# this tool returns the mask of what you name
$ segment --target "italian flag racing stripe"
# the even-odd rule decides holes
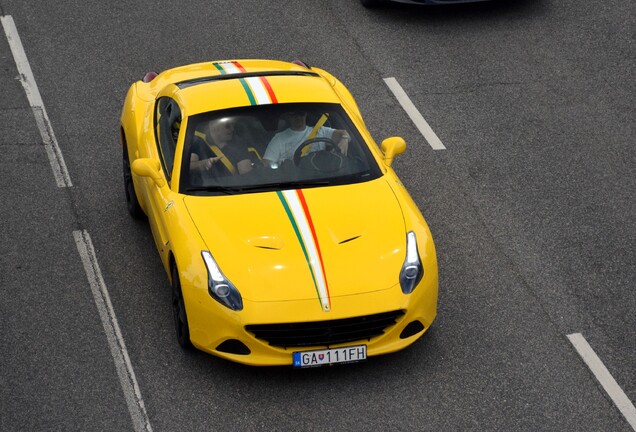
[[[259,77],[239,78],[248,98],[250,105],[259,105],[274,104],[278,103],[277,99],[270,84],[265,77]],[[237,61],[233,61],[231,62],[217,62],[213,63],[214,67],[223,75],[245,73],[246,71],[244,67]]]
[[[295,232],[308,265],[317,294],[322,308],[324,312],[329,312],[331,309],[329,292],[324,265],[322,258],[316,233],[306,201],[301,190],[276,191]]]
[[[262,77],[258,77],[266,91],[269,98],[272,104],[274,104],[278,103],[277,99],[272,88],[270,84],[266,78],[261,76]]]

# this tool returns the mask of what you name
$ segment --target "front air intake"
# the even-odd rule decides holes
[[[425,329],[424,325],[420,322],[420,321],[416,320],[411,322],[405,327],[400,335],[400,339],[405,339],[409,337],[413,336],[419,333]]]
[[[244,355],[249,355],[251,352],[249,348],[244,344],[240,341],[235,339],[229,339],[220,344],[216,349],[218,351],[227,353],[231,354]]]
[[[352,318],[324,321],[293,323],[249,325],[244,328],[258,339],[263,340],[272,346],[285,347],[328,346],[349,342],[368,340],[383,334],[387,328],[395,324],[405,312],[400,310]]]

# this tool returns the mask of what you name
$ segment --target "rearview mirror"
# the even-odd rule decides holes
[[[132,172],[141,177],[148,177],[152,179],[156,183],[158,187],[162,187],[166,184],[165,180],[161,174],[161,167],[159,161],[147,158],[141,158],[134,161],[131,166]]]
[[[390,167],[392,164],[394,157],[404,152],[406,148],[406,144],[404,139],[400,137],[389,137],[382,141],[381,145],[381,149],[384,155],[384,161],[386,165]]]

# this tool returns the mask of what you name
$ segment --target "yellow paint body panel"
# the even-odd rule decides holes
[[[169,278],[172,264],[178,268],[188,319],[191,342],[199,349],[230,360],[253,365],[292,365],[292,352],[325,347],[282,348],[272,346],[245,330],[246,325],[293,323],[345,319],[392,311],[404,311],[403,315],[381,335],[368,340],[348,342],[340,345],[367,344],[369,356],[397,351],[415,342],[434,321],[437,309],[438,271],[433,238],[423,217],[391,168],[384,164],[382,154],[365,127],[355,101],[339,81],[324,71],[284,62],[263,60],[238,60],[247,72],[254,74],[281,71],[310,72],[316,76],[269,75],[267,79],[279,104],[301,102],[340,104],[366,144],[381,173],[377,179],[351,184],[306,188],[301,191],[314,227],[330,304],[328,313],[322,308],[317,287],[293,221],[277,191],[210,196],[186,195],[179,190],[180,172],[176,167],[170,179],[160,168],[159,173],[165,184],[146,177],[133,176],[136,195],[148,219],[158,251]],[[180,127],[187,128],[189,116],[235,107],[249,107],[251,103],[239,79],[212,80],[185,87],[176,83],[219,76],[221,72],[210,62],[172,69],[162,73],[149,83],[135,82],[127,94],[121,118],[122,135],[130,162],[140,159],[160,160],[154,129],[155,99],[167,96],[179,103],[183,118]],[[200,254],[204,250],[210,251],[225,276],[235,285],[242,297],[243,309],[235,312],[214,299],[208,291],[208,273]],[[406,234],[409,230],[415,232],[424,276],[411,294],[404,294],[400,288],[399,275],[406,253]],[[239,341],[251,351],[247,355],[218,351],[219,344],[229,340]],[[405,327],[417,319],[425,329],[405,338],[399,337]],[[181,133],[176,144],[175,167],[181,166],[184,139]]]

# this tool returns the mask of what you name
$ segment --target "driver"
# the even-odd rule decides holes
[[[350,137],[346,131],[322,126],[316,131],[311,127],[306,124],[307,112],[303,111],[294,111],[288,113],[289,127],[281,132],[277,133],[270,141],[263,157],[263,162],[268,166],[276,166],[288,159],[292,159],[296,150],[307,140],[311,138],[328,138],[334,141],[338,146],[342,154],[346,156]],[[318,142],[311,147],[311,151],[317,151],[325,148],[325,144]]]

